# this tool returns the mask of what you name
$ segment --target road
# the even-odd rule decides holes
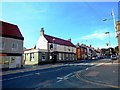
[[[106,88],[106,87],[108,88],[112,86],[103,85],[89,82],[80,77],[80,73],[83,71],[86,71],[91,68],[99,67],[104,63],[109,62],[109,60],[98,60],[96,61],[97,63],[90,62],[88,61],[80,63],[76,62],[77,63],[65,63],[64,66],[60,66],[58,67],[39,70],[39,69],[37,70],[24,72],[20,72],[15,74],[3,75],[2,78],[1,83],[2,81],[2,87],[5,88],[30,88],[34,90],[39,90],[41,88],[87,88],[85,87],[90,88]],[[102,68],[101,68],[102,70],[104,69]],[[103,77],[102,79],[104,79]]]

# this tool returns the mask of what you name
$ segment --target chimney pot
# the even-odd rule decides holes
[[[71,39],[71,38],[67,40],[71,42]]]
[[[41,28],[40,32],[40,36],[43,36],[44,34],[44,28]]]

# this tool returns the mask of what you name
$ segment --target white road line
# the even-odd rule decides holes
[[[21,76],[11,78],[0,80],[1,81],[5,81],[15,79],[28,76],[35,75],[33,74],[29,74]]]
[[[62,81],[63,80],[59,80],[55,83],[58,83]]]
[[[57,79],[64,79],[61,77],[57,77]]]
[[[75,77],[75,75],[70,76],[73,77]]]
[[[75,64],[64,64],[67,65],[71,66],[76,65],[88,65],[93,66],[91,65],[96,65],[98,63],[79,63]]]
[[[68,77],[74,73],[69,73],[71,74],[66,75],[65,78]]]
[[[40,75],[40,73],[35,73],[36,75]]]
[[[86,68],[87,71],[89,68]]]

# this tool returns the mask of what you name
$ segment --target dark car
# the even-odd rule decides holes
[[[112,55],[111,58],[113,60],[117,60],[117,56],[116,55]]]

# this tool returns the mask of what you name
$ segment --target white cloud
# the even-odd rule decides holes
[[[103,33],[99,32],[96,32],[92,33],[92,34],[81,37],[81,39],[87,40],[90,39],[96,39],[105,40],[103,39],[107,36]]]
[[[115,33],[110,33],[109,35],[107,34],[104,33],[106,32],[96,31],[95,32],[89,35],[83,36],[80,38],[83,40],[95,39],[104,40],[104,39],[109,37],[110,34],[110,38],[111,38],[115,37]]]

